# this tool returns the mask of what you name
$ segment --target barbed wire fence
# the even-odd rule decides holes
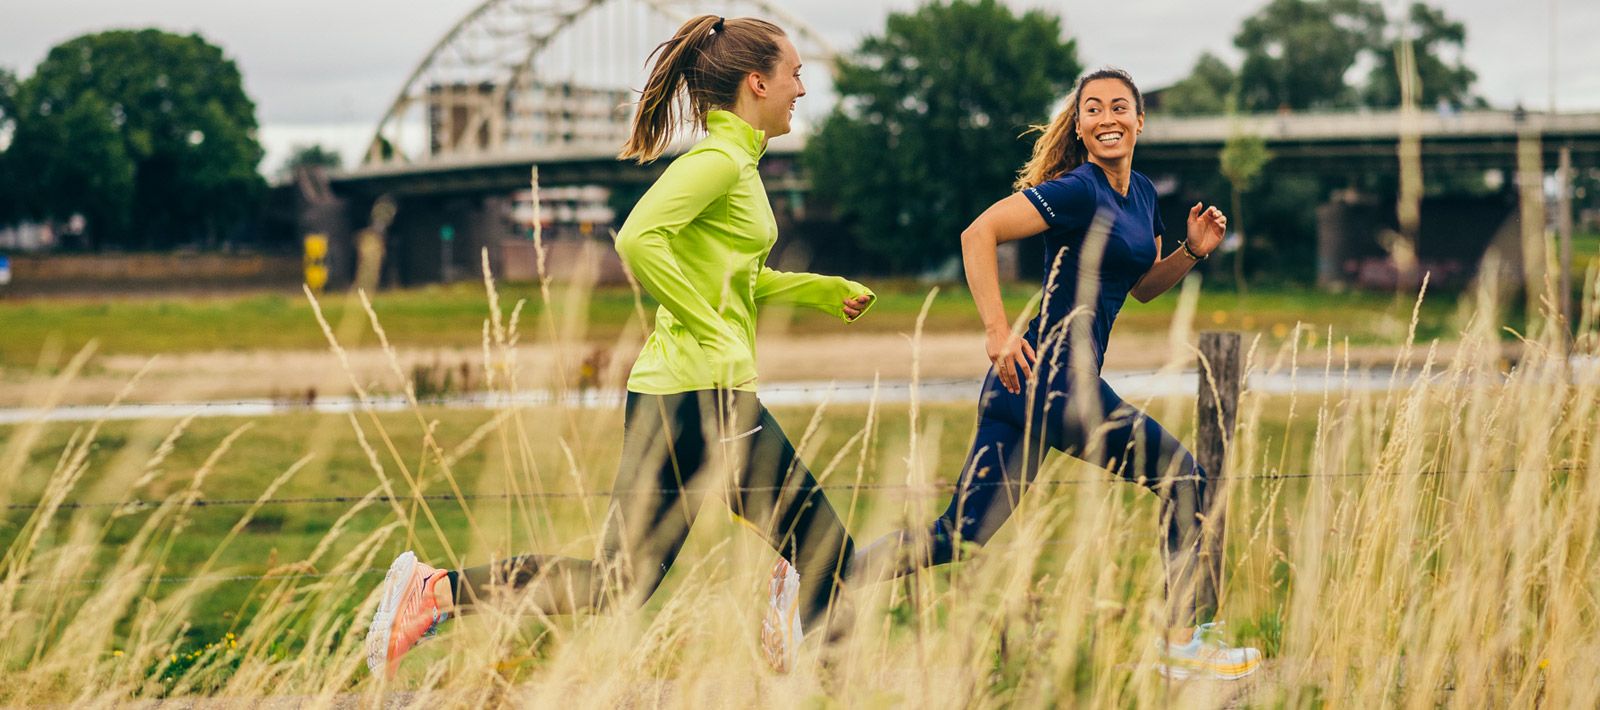
[[[179,504],[190,508],[215,510],[258,506],[262,508],[316,505],[347,505],[376,500],[369,495],[294,497],[263,500],[251,498],[197,499],[180,504],[172,500],[135,499],[120,501],[68,501],[52,506],[57,511],[113,510],[126,514],[152,511],[168,505]],[[1506,468],[1477,471],[1433,469],[1409,472],[1382,473],[1367,471],[1316,473],[1310,472],[1272,473],[1207,478],[1211,482],[1278,482],[1315,479],[1388,478],[1397,479],[1482,475],[1514,475],[1523,469]],[[603,501],[611,498],[612,490],[584,492],[571,491],[477,494],[430,494],[399,497],[396,502],[461,503],[538,499]],[[271,580],[342,578],[383,574],[385,570],[377,568],[346,572],[299,572],[231,575],[161,576],[141,579],[142,583],[161,585],[201,582],[216,583],[257,582]],[[865,483],[830,489],[842,494],[860,491],[875,493],[890,492],[903,494],[908,497],[949,495],[981,488],[1017,485],[1001,481],[973,481],[963,485],[952,483],[909,484]],[[1063,488],[1085,485],[1124,483],[1129,481],[1109,475],[1104,477],[1033,481],[1024,487]],[[97,586],[113,580],[102,578],[72,580],[23,580],[22,584],[30,586],[41,585]],[[788,490],[780,486],[728,486],[718,489],[727,492],[768,492]],[[3,508],[8,512],[33,512],[50,504],[40,501],[8,504]],[[1542,468],[1549,473],[1569,473],[1585,470],[1577,465]],[[1066,544],[1057,540],[1028,543],[1029,547],[1054,547]],[[666,494],[679,493],[673,489],[641,489]],[[388,507],[372,506],[369,510],[389,513]]]
[[[1236,483],[1283,482],[1293,480],[1371,478],[1430,478],[1479,475],[1513,475],[1523,469],[1456,470],[1426,469],[1418,471],[1270,472],[1247,475],[1228,475],[1225,467],[1244,379],[1238,333],[1206,332],[1200,337],[1197,412],[1197,456],[1208,486]],[[11,503],[2,507],[7,513],[32,512],[49,506],[53,511],[112,510],[125,515],[152,511],[175,505],[190,509],[258,508],[324,505],[349,505],[378,500],[372,494],[307,496],[270,499],[254,498],[79,501]],[[520,397],[486,393],[455,397],[412,400],[404,396],[348,398],[337,405],[365,408],[394,401],[405,406],[447,406],[465,401],[524,405],[529,403],[570,404],[605,404],[621,395],[603,390],[579,390],[564,394],[546,393]],[[356,577],[385,574],[384,568],[324,573],[290,566],[280,573],[148,577],[140,580],[144,584],[231,583]],[[954,495],[989,487],[1018,486],[1016,482],[967,480],[936,483],[858,483],[828,488],[839,493],[895,493],[908,497]],[[396,495],[394,503],[459,503],[537,499],[600,501],[609,499],[614,491],[543,491],[510,493]],[[325,401],[303,402],[258,399],[157,406],[188,411],[213,407],[269,406],[277,410],[322,410]],[[1057,488],[1134,481],[1127,477],[1109,475],[1093,477],[1027,481],[1021,488]],[[903,383],[872,383],[871,391],[982,385],[968,378],[946,378]],[[67,580],[33,579],[19,581],[26,586],[98,586],[112,580],[101,578]],[[837,384],[779,386],[777,392],[838,392]],[[782,492],[787,486],[719,486],[719,492]],[[677,489],[633,489],[629,493],[678,494]],[[1584,470],[1578,466],[1544,467],[1549,474]],[[1030,547],[1057,547],[1068,543],[1048,540],[1026,543]],[[1219,531],[1206,543],[1219,552],[1223,541]],[[370,510],[392,512],[390,507],[372,506]]]

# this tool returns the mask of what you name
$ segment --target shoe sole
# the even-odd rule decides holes
[[[382,599],[373,616],[366,635],[365,643],[369,670],[375,674],[387,666],[389,644],[393,628],[393,622],[405,589],[405,583],[410,580],[415,571],[417,559],[413,551],[405,551],[393,561],[382,584]]]
[[[1168,679],[1177,680],[1186,680],[1198,676],[1214,680],[1238,680],[1253,674],[1260,668],[1260,659],[1231,667],[1245,666],[1242,670],[1230,672],[1217,670],[1206,666],[1191,668],[1178,665],[1170,665],[1158,662],[1156,666],[1156,671]]]
[[[769,601],[761,629],[760,641],[765,659],[773,669],[780,674],[789,672],[796,649],[802,638],[801,625],[798,616],[798,584],[796,579],[795,592],[787,604],[782,604],[782,597],[789,585],[789,577],[798,575],[787,560],[781,558],[774,566],[769,583]]]

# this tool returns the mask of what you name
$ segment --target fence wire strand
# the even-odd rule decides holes
[[[1240,482],[1364,478],[1412,478],[1482,474],[1506,475],[1518,473],[1520,469],[1508,468],[1479,471],[1428,469],[1412,473],[1378,473],[1367,471],[1332,473],[1274,473],[1208,478],[1210,482],[1236,481]],[[365,576],[385,573],[384,569],[367,569],[353,572],[334,573],[300,572],[280,574],[173,576],[145,578],[140,583],[162,585],[185,583],[227,583]],[[611,497],[611,491],[581,492],[544,491],[515,494],[436,494],[400,497],[400,501],[454,502],[511,500],[521,498],[554,499],[605,499]],[[352,504],[371,499],[368,495],[356,496],[326,496],[271,499],[229,499],[188,501],[187,506],[195,508],[262,507],[301,505]],[[843,490],[910,492],[923,495],[951,494],[963,490],[993,486],[1016,485],[1002,481],[978,481],[961,487],[954,483],[930,484],[857,484]],[[175,500],[159,501],[136,499],[117,502],[64,502],[55,507],[59,510],[119,509],[129,513],[151,510],[170,504],[184,505]],[[1026,486],[1061,487],[1081,485],[1133,482],[1127,479],[1111,477],[1033,481]],[[99,586],[111,580],[105,577],[76,580],[20,580],[24,586]],[[45,506],[42,502],[7,504],[7,511],[33,511]],[[738,490],[751,492],[788,490],[782,486],[724,487],[730,492]],[[1584,470],[1576,465],[1542,469],[1549,473],[1567,473]],[[1065,544],[1062,540],[1026,543],[1026,547],[1055,547]],[[678,493],[671,489],[653,489],[659,493]],[[374,506],[372,510],[391,510]]]
[[[1314,479],[1434,477],[1480,473],[1503,475],[1518,473],[1518,468],[1478,471],[1428,469],[1412,473],[1378,473],[1367,471],[1328,473],[1268,473],[1251,475],[1206,477],[1207,482],[1246,482]],[[521,499],[609,499],[614,493],[609,490],[592,491],[533,491],[518,493],[478,494],[434,494],[398,496],[398,501],[445,502],[498,501]],[[348,504],[358,503],[369,497],[364,495],[295,497],[263,500],[253,498],[197,499],[185,504],[194,508],[227,508],[231,507]],[[828,489],[843,493],[855,491],[902,492],[920,495],[948,494],[964,490],[1018,485],[1008,481],[977,481],[961,485],[953,482],[918,484],[866,483]],[[59,510],[119,509],[132,512],[152,510],[176,501],[166,500],[133,499],[124,501],[64,502],[55,507]],[[1034,481],[1022,487],[1058,487],[1143,481],[1109,476],[1105,477]],[[771,492],[791,490],[793,486],[725,486],[718,489],[727,492]],[[44,502],[36,502],[6,504],[7,511],[33,511],[46,506]],[[630,489],[628,493],[678,494],[678,489],[656,488],[652,489]],[[1551,474],[1583,470],[1575,466],[1562,466],[1543,469]],[[1174,477],[1170,480],[1199,479],[1203,477]]]

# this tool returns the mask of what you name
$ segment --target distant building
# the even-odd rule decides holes
[[[531,237],[536,216],[541,226],[542,239],[589,238],[603,236],[614,227],[615,211],[609,206],[610,190],[599,186],[574,186],[570,187],[540,188],[537,212],[534,207],[532,190],[521,190],[512,195],[512,217],[520,236]]]
[[[431,155],[458,152],[495,151],[530,149],[559,145],[623,145],[629,133],[631,90],[587,87],[568,82],[541,82],[525,74],[514,87],[498,96],[498,86],[491,83],[432,84],[426,92]]]
[[[555,144],[599,144],[618,147],[626,141],[630,130],[632,92],[627,89],[602,89],[577,86],[569,82],[551,84],[534,82],[526,76],[518,90],[511,93],[508,141],[512,146],[535,146]]]

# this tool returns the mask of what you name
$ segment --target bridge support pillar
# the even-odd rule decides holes
[[[1351,284],[1345,270],[1345,263],[1362,251],[1359,245],[1372,241],[1377,227],[1373,204],[1356,190],[1338,190],[1326,202],[1316,208],[1317,261],[1316,266],[1316,285],[1323,290],[1342,290]]]
[[[325,171],[319,168],[300,168],[295,174],[294,221],[297,242],[313,235],[321,235],[327,250],[322,260],[328,279],[324,288],[343,288],[349,284],[355,269],[355,251],[353,243],[349,200],[338,196],[332,191]]]
[[[481,278],[481,249],[496,246],[504,239],[512,235],[508,199],[494,196],[436,198],[414,197],[401,199],[388,241],[391,246],[385,270],[387,284],[407,286]]]

